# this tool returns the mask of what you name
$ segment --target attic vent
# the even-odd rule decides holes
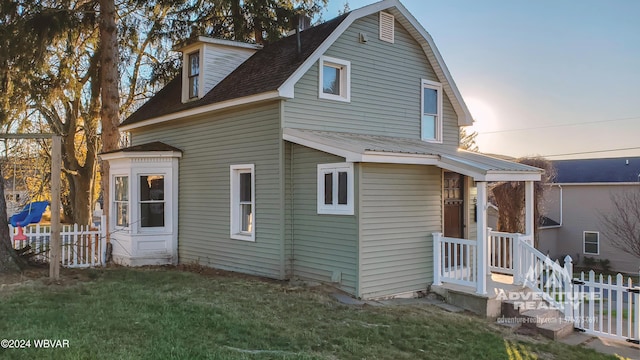
[[[379,38],[384,41],[394,43],[394,16],[390,14],[384,12],[380,12],[379,25],[380,23],[380,33]]]

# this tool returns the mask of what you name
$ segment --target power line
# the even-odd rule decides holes
[[[563,124],[550,125],[534,127],[514,129],[498,130],[495,131],[479,132],[479,134],[489,134],[509,132],[526,131],[530,130],[551,128],[562,127],[566,127],[582,125],[587,125],[601,123],[620,121],[638,119],[640,119],[640,116],[636,116],[632,117],[611,119],[588,122],[573,123]]]
[[[640,147],[631,147],[627,148],[620,148],[616,149],[600,150],[589,151],[579,152],[570,153],[558,154],[544,155],[541,157],[552,157],[565,156],[574,155],[591,154],[595,153],[612,152],[618,151],[633,150],[640,150]]]

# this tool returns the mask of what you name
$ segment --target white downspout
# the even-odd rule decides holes
[[[559,215],[559,226],[562,226],[563,224],[563,190],[562,185],[558,184],[559,190],[559,204],[560,208]]]

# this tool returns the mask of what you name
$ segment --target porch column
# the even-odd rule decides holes
[[[530,236],[533,246],[533,238],[535,226],[534,219],[534,181],[526,181],[525,184],[525,235]]]
[[[476,183],[477,189],[477,251],[476,266],[477,286],[476,293],[482,295],[487,294],[486,286],[488,266],[487,262],[488,258],[488,245],[487,222],[487,205],[488,201],[487,194],[487,182],[482,181]]]

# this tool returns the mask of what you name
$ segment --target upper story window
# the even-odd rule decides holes
[[[333,164],[318,164],[317,187],[317,214],[354,215],[354,192],[353,163],[335,163]]]
[[[422,85],[421,108],[421,137],[423,141],[438,142],[442,142],[442,85],[439,83],[422,79]]]
[[[144,228],[147,227],[165,227],[165,198],[164,175],[142,175],[139,177],[140,183],[140,194],[139,198],[140,210],[140,226]]]
[[[188,91],[189,91],[188,95],[189,99],[197,98],[199,95],[199,85],[200,63],[200,55],[199,51],[197,51],[188,55]]]
[[[230,235],[232,239],[251,241],[255,241],[255,169],[253,164],[245,165],[232,165],[230,168],[230,187],[231,191],[230,222]]]
[[[127,227],[129,224],[128,217],[129,219],[129,213],[128,176],[114,176],[114,195],[115,225],[119,227]]]
[[[345,60],[322,56],[319,62],[319,98],[326,99],[348,102],[350,102],[350,62]]]

